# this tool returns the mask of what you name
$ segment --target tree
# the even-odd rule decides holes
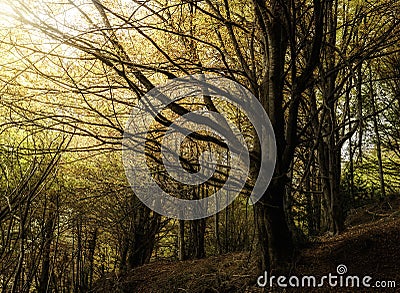
[[[43,218],[40,244],[44,252],[40,264],[39,288],[43,289],[52,281],[55,287],[85,290],[89,288],[96,267],[96,252],[108,258],[109,267],[99,269],[102,275],[118,266],[121,271],[149,262],[162,230],[173,234],[173,224],[145,207],[132,192],[123,176],[122,164],[114,152],[119,151],[125,123],[132,107],[154,86],[168,79],[189,74],[212,74],[235,80],[250,90],[259,100],[268,114],[276,134],[277,160],[273,179],[264,195],[254,208],[254,220],[249,220],[243,227],[256,223],[260,270],[285,271],[291,260],[301,226],[293,210],[307,201],[307,211],[301,211],[308,218],[310,234],[343,231],[345,211],[341,177],[343,152],[350,140],[351,164],[357,149],[361,150],[367,131],[367,122],[374,118],[384,147],[398,154],[398,128],[379,129],[379,117],[385,117],[392,125],[398,118],[396,104],[381,109],[363,93],[369,86],[365,69],[376,61],[395,56],[399,39],[396,1],[364,3],[341,0],[290,1],[286,0],[220,1],[124,1],[94,0],[87,3],[71,1],[61,4],[54,2],[38,4],[34,1],[6,1],[14,10],[9,17],[14,18],[14,30],[2,30],[1,44],[3,57],[1,76],[1,105],[9,120],[2,125],[6,128],[13,126],[34,129],[35,133],[72,135],[71,142],[63,152],[71,160],[80,160],[63,169],[66,177],[60,204],[58,197],[49,195]],[[248,203],[242,199],[214,219],[215,238],[219,251],[231,251],[246,242],[235,234],[240,218],[237,211]],[[207,250],[207,220],[188,223],[180,222],[180,257],[204,257]],[[226,109],[230,116],[241,116],[240,112],[217,104],[213,98],[205,95],[195,103],[174,103],[167,111],[170,118],[159,122],[155,133],[162,134],[172,121],[199,106],[218,112]],[[165,189],[179,192],[178,196],[189,199],[208,196],[229,173],[221,168],[217,183],[190,190],[168,180],[156,154],[152,159],[156,176]],[[234,122],[244,133],[250,150],[251,170],[244,194],[258,176],[261,157],[260,142],[246,119],[234,118]],[[60,275],[51,275],[50,250],[56,246],[54,233],[58,227],[66,227],[60,241],[66,256],[54,256],[60,263]],[[194,151],[188,156],[180,156],[186,168],[196,170],[198,156]],[[197,133],[190,142],[197,148],[211,142],[210,135]],[[395,75],[387,78],[389,83],[397,84],[395,66],[370,69],[385,76],[385,70]],[[57,145],[51,145],[39,151],[47,154],[60,152]],[[38,152],[38,146],[24,146],[23,151]],[[157,152],[161,142],[154,138],[150,143]],[[68,192],[80,200],[67,200]],[[350,139],[358,134],[357,146]],[[60,213],[60,206],[71,213]],[[23,226],[33,225],[33,221],[27,221]],[[191,243],[195,243],[193,251],[188,250]],[[377,106],[369,112],[368,105]]]

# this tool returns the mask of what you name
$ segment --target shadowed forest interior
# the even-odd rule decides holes
[[[396,0],[109,0],[0,0],[0,292],[266,292],[257,285],[257,277],[267,272],[272,275],[335,274],[338,264],[346,265],[350,273],[372,276],[376,279],[400,281],[400,126],[400,2]],[[160,154],[164,136],[171,124],[190,112],[208,111],[223,115],[241,134],[249,154],[249,168],[244,186],[233,202],[216,214],[203,219],[183,220],[162,216],[142,203],[127,179],[122,154],[125,127],[129,119],[145,123],[131,113],[149,91],[171,80],[194,74],[211,78],[223,78],[238,83],[254,95],[268,116],[275,134],[276,160],[272,178],[258,202],[252,205],[250,195],[259,177],[264,146],[248,116],[241,108],[208,94],[181,99],[159,113],[143,136],[146,140],[146,161],[152,177],[165,192],[180,199],[197,200],[209,197],[222,188],[232,173],[235,155],[230,155],[226,145],[208,131],[198,131],[182,140],[179,153],[180,164],[189,173],[198,173],[202,154],[209,151],[218,154],[215,172],[207,182],[195,185],[181,183],[169,177]],[[136,179],[136,184],[147,187],[146,182]]]

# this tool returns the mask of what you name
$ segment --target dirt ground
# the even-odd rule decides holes
[[[351,211],[347,220],[347,230],[339,236],[326,236],[313,239],[308,246],[301,250],[294,262],[291,276],[297,276],[312,275],[318,277],[331,273],[339,276],[337,272],[338,265],[345,265],[348,271],[342,276],[372,276],[371,285],[376,281],[397,281],[397,289],[383,288],[331,288],[326,285],[322,288],[289,289],[279,288],[268,288],[263,289],[255,285],[258,276],[256,262],[250,253],[235,253],[202,259],[176,262],[156,262],[140,267],[121,276],[115,276],[111,275],[97,284],[96,292],[142,292],[149,293],[153,292],[162,293],[187,292],[192,293],[221,292],[400,292],[400,198],[381,204],[371,204]]]

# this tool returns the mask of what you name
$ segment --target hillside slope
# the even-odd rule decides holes
[[[377,280],[382,281],[397,280],[397,288],[400,293],[400,199],[389,203],[390,208],[383,208],[377,204],[368,205],[353,211],[348,218],[348,227],[343,234],[332,237],[321,237],[316,239],[300,252],[293,265],[291,276],[313,275],[319,277],[331,273],[337,275],[337,267],[344,264],[347,268],[347,275],[363,277],[367,275],[373,277],[371,284]],[[131,271],[122,276],[110,276],[97,284],[96,292],[166,292],[170,293],[175,292],[262,292],[262,289],[256,286],[257,272],[256,265],[249,253],[234,253],[198,260],[193,260],[177,262],[154,262]],[[326,285],[321,288],[294,289],[285,291],[281,288],[275,288],[273,292],[395,292],[396,289],[382,288],[378,289],[332,288]]]

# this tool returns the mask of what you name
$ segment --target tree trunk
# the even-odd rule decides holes
[[[185,260],[186,257],[185,252],[185,221],[183,220],[179,220],[179,235],[178,239],[179,243],[179,260],[181,261]]]
[[[321,118],[322,130],[318,139],[318,155],[322,178],[322,186],[324,198],[325,220],[325,229],[336,235],[344,230],[344,222],[343,201],[341,197],[340,187],[341,171],[341,145],[338,144],[339,138],[339,134],[337,128],[336,105],[336,86],[337,72],[331,73],[336,65],[335,51],[336,39],[337,15],[337,1],[330,1],[327,5],[327,29],[326,42],[331,45],[326,48],[325,65],[325,75],[322,79],[322,96],[325,106],[325,110]]]
[[[320,51],[322,43],[324,9],[321,1],[317,0],[313,1],[314,9],[313,14],[314,30],[310,50],[303,53],[307,55],[306,65],[300,75],[297,74],[297,62],[290,63],[291,77],[291,96],[289,101],[284,101],[283,91],[286,73],[285,68],[287,58],[286,53],[290,43],[291,59],[295,60],[300,56],[296,39],[290,38],[296,33],[292,21],[296,18],[298,12],[291,2],[286,0],[282,1],[274,0],[270,1],[268,7],[265,1],[254,0],[256,15],[260,28],[264,34],[264,39],[266,46],[266,51],[264,55],[265,73],[258,91],[260,101],[268,115],[275,133],[277,154],[274,176],[264,195],[256,205],[255,209],[261,270],[286,271],[285,268],[293,253],[294,244],[290,230],[286,219],[285,206],[287,175],[293,160],[295,149],[298,144],[298,120],[299,106],[302,94],[307,87],[309,82],[313,77],[313,72],[320,59]],[[259,153],[259,143],[255,142],[255,153]],[[253,162],[253,171],[257,170],[257,162]]]
[[[318,159],[322,181],[323,203],[324,214],[323,223],[324,230],[336,234],[343,232],[344,226],[343,201],[341,197],[340,189],[341,167],[341,149],[336,147],[335,132],[328,135],[328,141],[326,141],[321,137],[319,138],[318,149]],[[332,133],[335,126],[330,124],[333,118],[328,114],[324,122],[327,126],[327,131]]]
[[[220,239],[219,219],[219,213],[216,213],[214,216],[214,229],[215,241],[215,245],[217,249],[216,249],[218,254],[222,254],[221,244]],[[218,207],[217,205],[217,209],[218,211]]]
[[[273,13],[274,17],[272,21],[265,19],[268,9],[265,8],[265,2],[261,5],[258,1],[256,5],[264,18],[262,22],[266,24],[265,33],[268,40],[268,46],[265,58],[266,74],[263,84],[260,87],[260,101],[269,116],[272,125],[276,136],[277,158],[274,173],[274,177],[263,196],[255,206],[255,212],[258,241],[258,251],[260,258],[259,264],[261,271],[285,271],[286,264],[289,260],[292,253],[293,244],[291,235],[288,226],[284,209],[285,188],[286,180],[283,180],[291,162],[290,156],[284,154],[288,146],[285,137],[285,119],[283,105],[284,69],[285,57],[288,46],[288,37],[284,25],[284,13],[282,5],[279,1],[272,1]],[[264,174],[258,174],[259,167],[257,162],[253,162],[253,171],[260,176]],[[259,141],[255,141],[255,153],[260,155],[260,146]]]
[[[51,212],[49,216],[50,217],[46,222],[43,231],[43,248],[42,246],[43,255],[41,273],[39,284],[39,292],[49,292],[48,287],[49,283],[50,261],[51,261],[50,254],[54,228],[54,220],[53,215]]]
[[[197,259],[204,258],[206,254],[205,253],[205,240],[204,242],[206,223],[206,219],[202,218],[204,219],[193,220],[190,222],[191,226],[191,234],[192,244],[188,251],[190,251],[189,255]],[[196,199],[204,198],[206,189],[201,186],[200,185],[197,189],[193,190],[193,198]]]
[[[378,121],[377,116],[378,114],[376,110],[376,103],[373,88],[372,80],[372,76],[370,76],[369,87],[372,106],[373,116],[373,121],[374,129],[376,140],[376,144],[379,173],[380,185],[380,200],[382,200],[386,197],[385,186],[384,173],[382,160],[381,143],[380,135],[378,125]],[[372,71],[370,67],[370,75]]]
[[[293,244],[291,234],[286,220],[286,216],[284,210],[285,182],[281,179],[271,183],[264,195],[256,205],[255,210],[259,244],[259,252],[261,257],[260,261],[260,265],[263,270],[267,271],[282,272],[286,271],[288,263],[290,262],[293,250]]]

